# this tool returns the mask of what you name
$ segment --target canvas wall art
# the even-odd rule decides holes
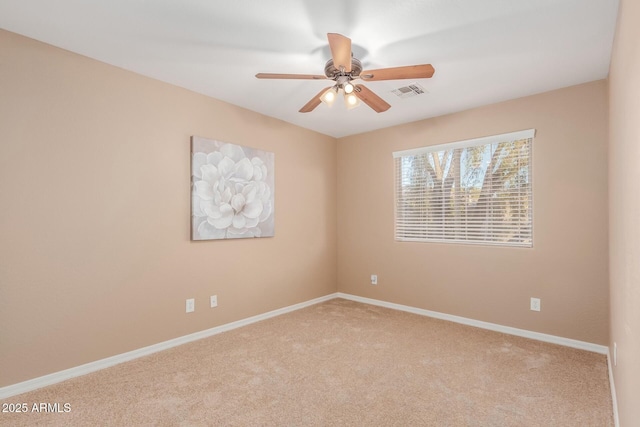
[[[191,230],[192,240],[209,240],[239,238],[274,237],[274,153],[234,144],[193,136],[191,140],[191,209],[192,225]]]

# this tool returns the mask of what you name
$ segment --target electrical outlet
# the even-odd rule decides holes
[[[377,285],[378,283],[378,279],[377,275],[373,274],[371,276],[371,284],[373,285]]]
[[[186,302],[186,313],[190,313],[195,311],[195,300],[193,299],[187,299]]]
[[[541,300],[538,298],[534,298],[532,297],[530,301],[530,309],[533,311],[540,311],[541,309]]]
[[[614,342],[613,353],[613,365],[616,366],[617,366],[617,344],[618,343]]]
[[[210,307],[212,308],[217,307],[218,304],[217,299],[217,295],[214,295],[210,296]]]

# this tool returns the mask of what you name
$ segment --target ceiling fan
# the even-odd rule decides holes
[[[358,79],[369,81],[428,78],[432,77],[435,71],[432,65],[427,64],[369,70],[362,71],[361,61],[353,57],[351,49],[351,38],[335,33],[327,34],[332,57],[325,65],[325,75],[257,73],[256,77],[260,79],[288,79],[333,80],[335,84],[321,91],[298,111],[303,113],[311,112],[322,102],[331,105],[337,97],[339,90],[344,92],[345,105],[350,109],[358,106],[360,100],[378,113],[386,111],[391,107],[388,103],[362,84],[355,84],[351,81]]]

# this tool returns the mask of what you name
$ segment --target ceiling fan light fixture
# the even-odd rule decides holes
[[[345,92],[344,99],[345,105],[348,110],[358,107],[360,105],[360,101],[358,97],[353,93],[346,94]]]
[[[349,82],[348,82],[343,85],[343,89],[346,95],[347,94],[351,94],[354,90],[354,85]]]
[[[386,111],[391,107],[386,101],[362,84],[354,84],[350,82],[360,79],[367,81],[375,81],[431,78],[436,70],[431,64],[414,65],[377,69],[363,71],[361,61],[353,56],[351,38],[335,33],[327,33],[331,57],[325,64],[324,75],[260,73],[256,74],[256,78],[263,79],[296,79],[319,80],[330,80],[334,82],[332,87],[321,90],[298,111],[302,113],[307,113],[312,111],[322,103],[332,106],[340,91],[342,92],[346,108],[351,109],[356,107],[363,103],[378,113]]]
[[[320,100],[324,103],[330,107],[331,106],[332,106],[335,101],[337,97],[337,89],[336,87],[332,87],[328,89],[321,95]]]

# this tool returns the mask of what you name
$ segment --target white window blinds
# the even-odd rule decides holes
[[[392,153],[395,159],[396,202],[395,209],[395,240],[410,241],[464,243],[532,247],[532,178],[531,174],[532,146],[535,129]]]

